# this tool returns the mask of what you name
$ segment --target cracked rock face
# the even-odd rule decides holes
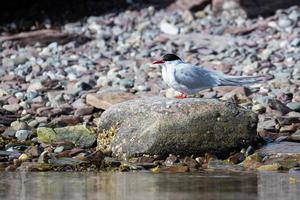
[[[115,156],[130,156],[142,154],[154,154],[164,156],[169,154],[188,155],[198,155],[206,153],[228,153],[233,149],[248,145],[253,142],[256,135],[257,117],[254,113],[230,103],[211,99],[199,99],[191,98],[181,100],[155,97],[151,98],[133,100],[114,105],[104,112],[100,118],[98,126],[101,131],[110,130],[113,126],[117,131],[109,146]],[[98,147],[102,144],[98,142]]]

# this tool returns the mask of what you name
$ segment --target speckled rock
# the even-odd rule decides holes
[[[98,126],[104,132],[115,127],[116,132],[114,137],[111,141],[111,149],[114,155],[126,155],[130,156],[145,153],[150,154],[167,155],[171,153],[175,155],[193,155],[202,154],[207,152],[216,153],[228,153],[230,150],[244,146],[252,142],[256,134],[257,116],[252,112],[241,108],[233,104],[211,99],[196,99],[192,98],[180,100],[156,97],[151,98],[134,100],[125,102],[112,106],[102,114]],[[98,147],[102,144],[98,142]]]

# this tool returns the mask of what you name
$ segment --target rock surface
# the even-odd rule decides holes
[[[61,141],[67,142],[71,142],[80,147],[83,148],[91,147],[94,143],[96,140],[96,134],[94,130],[89,128],[84,125],[77,125],[75,126],[69,126],[61,128],[53,128],[55,129],[45,127],[41,127],[37,129],[38,140],[41,142],[51,144],[57,142],[63,142]]]
[[[295,142],[281,142],[277,144],[275,143],[271,143],[265,146],[259,150],[259,152],[268,155],[274,155],[278,156],[287,155],[296,155],[300,156],[300,147],[299,143]]]
[[[299,1],[295,0],[213,0],[212,2],[215,13],[220,13],[224,11],[235,10],[242,10],[246,12],[249,17],[255,17],[259,15],[269,15],[273,13],[278,9],[282,9],[287,8],[294,5],[299,5]]]
[[[113,154],[119,156],[125,154],[129,156],[146,153],[151,154],[166,155],[172,153],[176,155],[196,155],[208,152],[215,153],[224,153],[236,148],[244,146],[251,143],[256,135],[256,127],[257,119],[255,114],[239,107],[233,104],[210,99],[193,99],[193,98],[181,100],[153,97],[153,98],[134,100],[118,104],[111,107],[102,114],[99,123],[100,130],[109,130],[116,126],[116,133],[110,144]],[[98,141],[98,148],[101,148],[102,143]]]
[[[94,107],[105,110],[109,108],[111,106],[115,104],[120,103],[124,101],[133,99],[137,98],[136,96],[131,93],[129,93],[121,91],[117,90],[119,91],[105,91],[98,93],[92,94],[88,94],[86,98],[86,103]]]

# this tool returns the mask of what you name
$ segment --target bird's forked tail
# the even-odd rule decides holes
[[[224,77],[220,79],[220,86],[241,86],[254,84],[264,82],[266,79],[266,77],[262,75],[258,76],[224,76]]]

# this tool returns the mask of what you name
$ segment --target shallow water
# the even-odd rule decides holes
[[[158,174],[138,172],[120,173],[69,173],[65,172],[27,173],[0,172],[0,199],[14,200],[15,199],[28,199],[32,200],[39,199],[51,199],[68,200],[87,199],[108,200],[113,199],[144,200],[154,200],[195,199],[202,199],[206,200],[213,199],[237,199],[250,200],[255,199],[268,200],[287,199],[294,200],[299,199],[300,193],[300,174],[274,173],[260,173],[256,174],[252,173],[195,173],[173,174]]]

